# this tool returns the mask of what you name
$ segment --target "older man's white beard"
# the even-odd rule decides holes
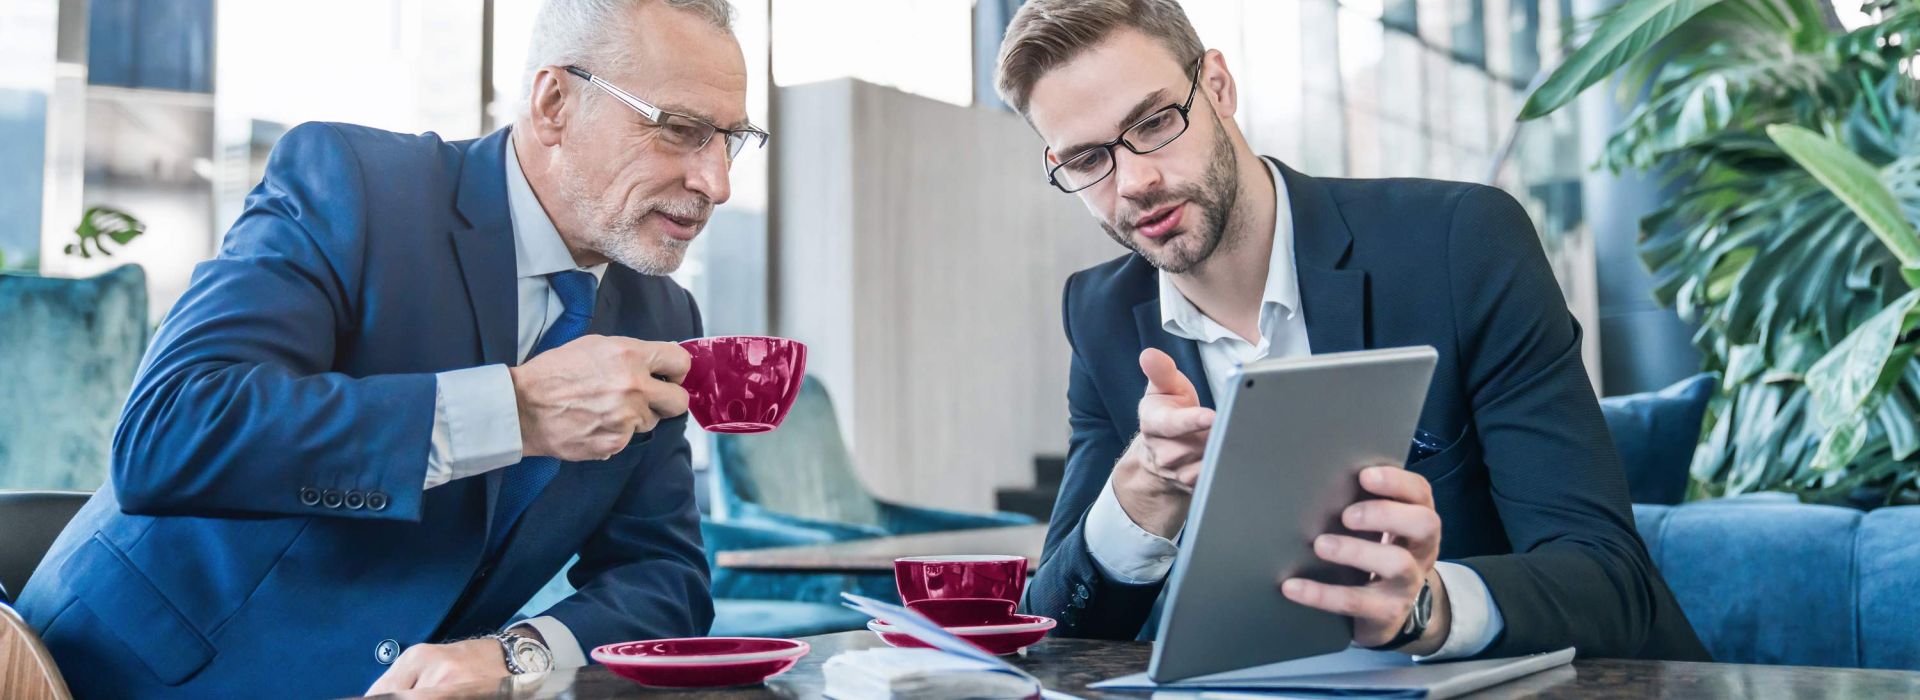
[[[602,256],[644,275],[666,276],[677,270],[684,260],[688,242],[657,234],[653,236],[655,243],[651,245],[645,238],[648,234],[642,232],[633,219],[608,224],[589,232],[588,245]]]
[[[616,202],[612,209],[596,205],[601,204],[589,195],[577,171],[564,162],[559,169],[563,195],[574,207],[577,221],[593,222],[584,234],[584,244],[588,250],[644,275],[663,276],[676,271],[684,260],[688,242],[657,234],[652,237],[658,242],[650,245],[641,229],[637,218],[622,218]]]

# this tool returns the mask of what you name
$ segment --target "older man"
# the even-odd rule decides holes
[[[583,664],[583,649],[622,640],[704,634],[713,616],[684,438],[688,355],[672,342],[702,333],[694,301],[668,278],[717,205],[727,200],[732,157],[767,138],[746,120],[746,72],[724,0],[554,0],[541,11],[530,47],[526,108],[513,126],[476,141],[454,142],[338,124],[304,124],[285,135],[218,257],[201,265],[147,354],[116,436],[111,479],[62,535],[19,604],[83,697],[334,696],[426,686]],[[518,608],[576,552],[575,594],[536,617],[503,630]]]

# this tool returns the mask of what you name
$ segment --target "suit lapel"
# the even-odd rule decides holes
[[[1184,375],[1194,384],[1202,406],[1213,409],[1214,402],[1207,376],[1195,341],[1174,335],[1166,330],[1162,323],[1157,293],[1153,298],[1134,306],[1134,314],[1142,349],[1150,347],[1159,349],[1170,356]],[[1128,395],[1141,395],[1145,393],[1146,378],[1137,369],[1131,373],[1138,385],[1138,389]]]
[[[1331,196],[1320,182],[1274,161],[1286,182],[1293,222],[1296,269],[1311,351],[1315,354],[1360,350],[1366,347],[1367,272],[1347,266],[1352,240],[1352,235]]]
[[[450,233],[480,337],[481,363],[517,365],[518,293],[513,231],[506,189],[504,160],[510,129],[502,129],[469,145],[460,173],[461,180],[456,205],[465,223]],[[504,469],[494,469],[485,476],[486,517],[482,527],[482,543],[489,535]]]

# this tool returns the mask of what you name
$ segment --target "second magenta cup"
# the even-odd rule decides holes
[[[991,624],[1011,616],[1024,590],[1029,562],[1026,557],[1015,555],[941,555],[899,558],[894,561],[896,584],[903,604],[945,626]]]

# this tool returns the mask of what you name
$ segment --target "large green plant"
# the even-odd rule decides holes
[[[1693,475],[1709,496],[1778,489],[1821,500],[1843,496],[1862,486],[1884,488],[1890,500],[1920,489],[1920,373],[1915,326],[1920,314],[1920,253],[1920,122],[1912,64],[1920,36],[1920,0],[1874,0],[1863,4],[1876,23],[1850,31],[1841,28],[1826,0],[1627,0],[1596,19],[1591,35],[1527,100],[1523,120],[1551,113],[1601,81],[1618,76],[1625,97],[1640,99],[1610,139],[1599,166],[1659,173],[1673,196],[1642,222],[1641,256],[1656,277],[1656,297],[1701,327],[1694,340],[1721,378],[1693,464]]]

